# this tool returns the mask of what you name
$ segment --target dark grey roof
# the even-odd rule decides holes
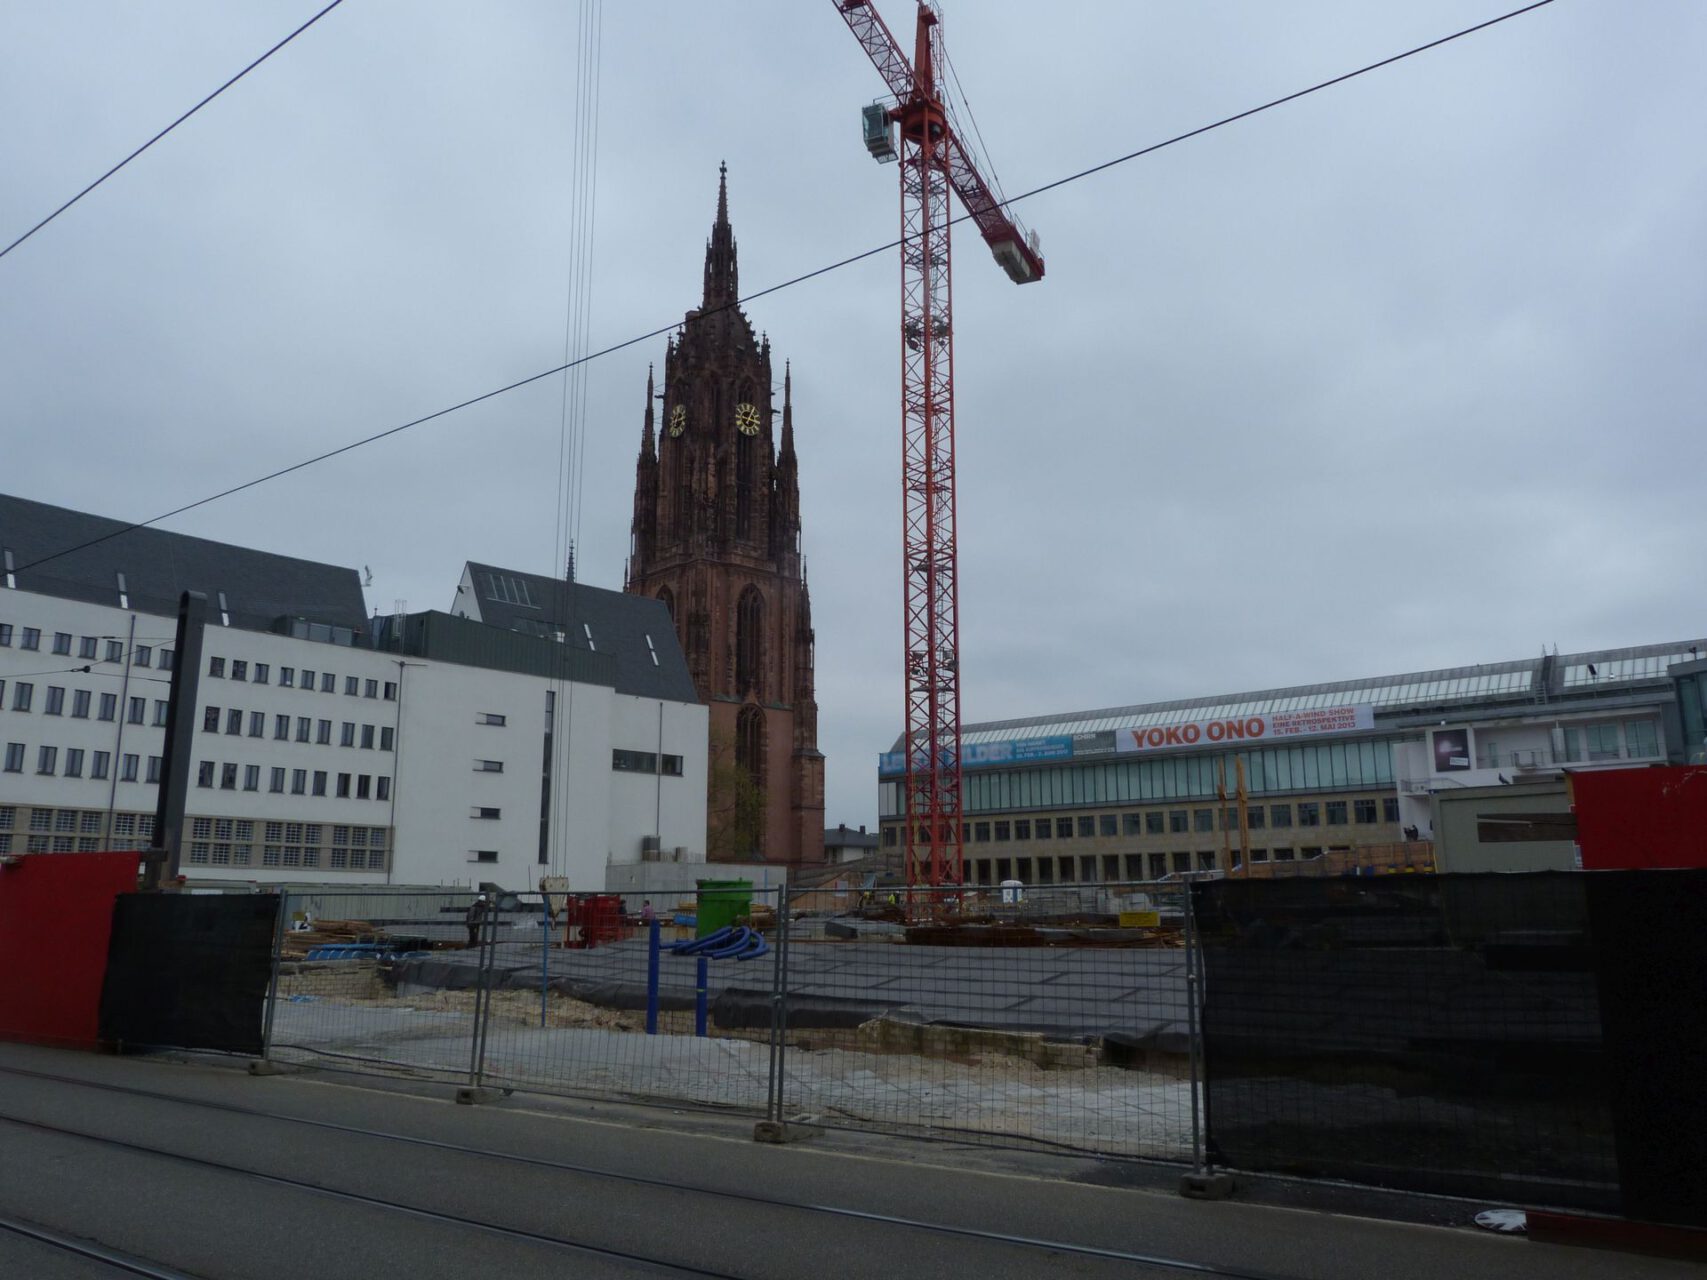
[[[487,625],[534,635],[563,634],[567,644],[614,656],[616,664],[616,689],[619,693],[693,703],[699,700],[666,605],[655,599],[470,561],[467,566],[477,599],[458,603]]]
[[[834,828],[825,828],[824,842],[827,847],[853,847],[878,848],[879,838],[876,832],[866,832],[850,828],[844,824]]]
[[[357,571],[151,528],[129,529],[126,522],[0,494],[0,548],[13,553],[18,588],[46,595],[120,607],[118,575],[124,573],[130,609],[174,617],[181,591],[196,590],[208,596],[210,621],[218,622],[218,593],[225,592],[232,625],[269,631],[280,617],[302,618],[362,632],[366,625],[365,603]]]
[[[435,611],[378,618],[375,648],[443,662],[616,688],[618,663],[614,656],[488,625],[473,619]]]

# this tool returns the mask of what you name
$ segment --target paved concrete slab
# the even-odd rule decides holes
[[[883,1017],[1040,1033],[1067,1040],[1094,1040],[1115,1032],[1162,1052],[1186,1051],[1184,958],[1177,950],[1093,948],[973,948],[913,946],[888,942],[797,942],[790,949],[788,991],[805,1002],[791,1026],[847,1026],[846,1009],[836,1010],[831,1021],[816,1023],[812,1000],[846,1002],[858,1008],[864,1020]],[[544,959],[543,978],[554,990],[619,1009],[644,1007],[648,946],[640,939],[582,951],[552,949]],[[401,963],[396,972],[405,992],[418,988],[471,989],[476,983],[477,951],[443,953]],[[501,989],[538,990],[542,977],[540,947],[529,941],[501,941],[493,960],[493,984]],[[713,1000],[732,987],[769,991],[771,959],[750,962],[712,961],[709,975]],[[665,954],[660,961],[660,995],[672,1008],[693,997],[695,965],[692,959]]]

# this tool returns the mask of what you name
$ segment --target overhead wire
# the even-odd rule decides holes
[[[174,517],[488,401],[679,329],[685,324],[678,319],[392,427],[371,434],[137,522],[128,524],[14,568],[17,573]],[[1005,208],[1395,64],[1551,5],[1555,0],[1537,1],[1350,71],[1027,190],[1003,202]],[[707,309],[693,319],[698,323],[721,311],[736,308],[901,247],[902,241],[898,239],[874,246],[745,295],[719,307]],[[950,219],[951,224],[967,221],[972,215],[964,212]]]
[[[113,176],[290,43],[341,4],[344,0],[331,0],[327,5],[154,135],[10,243],[0,250],[0,259],[5,257]]]
[[[582,647],[572,634],[576,586],[572,561],[579,541],[584,491],[587,390],[588,385],[586,353],[591,317],[602,52],[602,0],[580,0],[577,30],[577,77],[571,165],[569,264],[565,306],[563,380],[560,399],[556,529],[553,548],[560,596],[554,621],[565,629],[564,643],[555,651],[553,679],[553,758],[547,832],[553,838],[545,854],[552,871],[567,870],[570,830],[564,816],[567,807],[568,761],[572,744],[576,685],[569,667],[573,651]]]

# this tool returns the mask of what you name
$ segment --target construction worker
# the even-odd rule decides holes
[[[467,930],[467,947],[471,949],[480,946],[479,932],[489,909],[486,894],[479,894],[470,905],[465,914],[465,922]]]

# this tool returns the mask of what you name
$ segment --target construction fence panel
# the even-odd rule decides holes
[[[770,1087],[770,1045],[776,958],[772,941],[780,890],[708,887],[698,892],[551,895],[549,913],[537,912],[540,894],[525,899],[531,910],[500,924],[491,964],[480,1083],[495,1087],[766,1113]]]
[[[157,894],[123,893],[113,903],[110,940],[99,1012],[99,1040],[118,1048],[185,1048],[253,1055],[263,1051],[265,1005],[280,901],[275,894]]]
[[[1614,1092],[1603,1029],[1606,1009],[1591,905],[1595,877],[1576,872],[1529,875],[1411,875],[1258,881],[1227,879],[1194,886],[1205,986],[1203,1013],[1208,1149],[1212,1161],[1236,1168],[1334,1177],[1396,1188],[1617,1212],[1620,1207]]]
[[[1023,889],[883,890],[866,894],[851,912],[815,911],[808,901],[787,916],[781,1118],[809,1116],[817,1123],[910,1132],[1001,1145],[1065,1147],[1095,1153],[1185,1160],[1192,1156],[1192,1093],[1184,886],[1176,882]]]
[[[267,1024],[267,1056],[283,1061],[360,1071],[467,1082],[476,1066],[476,1009],[482,957],[490,954],[490,938],[529,913],[519,900],[481,902],[478,890],[460,888],[439,890],[286,891]]]

